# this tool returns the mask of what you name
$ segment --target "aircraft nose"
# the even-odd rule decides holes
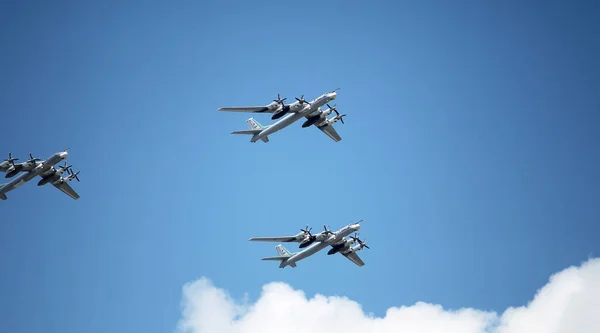
[[[60,158],[65,159],[68,155],[69,154],[65,151],[66,152],[62,152],[59,154]]]

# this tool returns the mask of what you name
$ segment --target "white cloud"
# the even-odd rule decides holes
[[[528,305],[516,308],[509,308],[502,314],[467,308],[454,311],[445,310],[442,306],[419,302],[411,306],[391,307],[383,318],[372,317],[364,313],[361,305],[345,297],[328,297],[321,295],[308,299],[302,291],[295,290],[285,283],[271,283],[264,286],[260,298],[254,303],[238,302],[230,297],[224,290],[217,288],[204,278],[185,285],[183,289],[183,315],[179,325],[179,333],[321,333],[346,332],[377,333],[558,333],[600,333],[600,258],[589,260],[580,267],[571,267],[552,276],[547,284],[539,291]]]

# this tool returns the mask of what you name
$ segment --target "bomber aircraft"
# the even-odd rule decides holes
[[[0,172],[6,172],[5,178],[12,178],[20,172],[24,172],[5,184],[0,184],[0,199],[7,200],[6,193],[15,189],[39,175],[42,179],[36,185],[41,186],[50,183],[57,188],[75,200],[79,199],[79,195],[74,191],[68,183],[74,179],[79,180],[78,176],[79,172],[73,173],[70,165],[66,165],[62,166],[57,169],[54,165],[67,158],[68,154],[68,149],[64,151],[56,153],[45,160],[34,158],[30,152],[30,159],[22,163],[15,163],[19,158],[13,158],[11,153],[9,153],[9,158],[0,163]],[[70,175],[65,178],[61,176],[65,171]]]
[[[303,95],[291,104],[287,105],[283,104],[286,98],[282,99],[279,94],[277,99],[265,106],[225,107],[220,107],[218,111],[262,113],[273,113],[272,120],[281,119],[271,125],[263,126],[253,118],[249,118],[246,122],[249,129],[245,130],[232,132],[232,134],[243,134],[252,135],[251,142],[254,143],[261,139],[264,142],[269,142],[269,135],[279,131],[295,122],[303,117],[307,119],[302,126],[304,128],[314,125],[336,142],[341,141],[341,138],[333,126],[338,120],[344,123],[342,118],[347,115],[340,115],[335,106],[332,107],[327,104],[336,98],[339,88],[331,92],[326,93],[309,102],[305,100]],[[337,113],[335,117],[329,118],[326,117],[333,112]],[[327,105],[328,109],[320,110],[323,105]]]
[[[358,266],[364,266],[364,263],[356,252],[365,248],[369,249],[365,241],[359,240],[357,232],[360,228],[362,220],[346,226],[335,232],[329,230],[324,225],[324,230],[318,234],[312,235],[308,226],[299,233],[293,236],[273,237],[254,237],[248,240],[253,241],[278,242],[296,242],[300,243],[299,248],[306,248],[298,252],[292,253],[280,244],[275,247],[279,256],[263,258],[260,260],[280,261],[279,267],[283,268],[287,266],[296,267],[296,262],[312,255],[329,246],[331,247],[327,254],[331,255],[339,252]],[[345,238],[352,233],[356,235]],[[353,246],[354,242],[359,244]],[[314,245],[308,246],[314,243]]]

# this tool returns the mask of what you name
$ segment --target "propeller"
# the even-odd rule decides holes
[[[312,230],[312,226],[311,228],[309,228],[308,224],[305,229],[299,229],[302,231],[306,234],[309,234],[307,235],[312,236],[312,233],[311,235],[310,230]]]
[[[343,117],[347,115],[346,114],[340,115],[338,111],[336,109],[332,110],[336,113],[336,118],[340,120],[342,123],[343,124],[344,124]]]
[[[355,233],[355,235],[349,237],[352,239],[356,242],[358,242],[361,248],[363,247],[367,247],[365,248],[370,249],[369,246],[366,245],[366,241],[363,241],[358,238],[358,233]]]
[[[14,166],[14,161],[20,160],[18,158],[14,158],[12,157],[12,153],[9,152],[9,157],[10,158],[3,160],[8,162]]]
[[[284,102],[287,98],[283,98],[283,99],[281,98],[279,93],[277,94],[278,98],[274,100],[273,101],[279,104],[284,105],[283,101]]]
[[[38,158],[34,158],[32,155],[32,153],[29,153],[30,159],[31,160],[26,161],[31,163],[42,160]]]
[[[79,183],[80,179],[76,176],[80,173],[79,171],[73,174],[72,175],[72,170],[71,173],[69,177],[71,179],[75,178]]]
[[[301,98],[299,98],[295,97],[295,99],[301,104],[299,105],[303,105],[305,103],[310,105],[310,102],[306,101],[305,99],[304,101],[304,94],[302,94]]]
[[[326,104],[329,109],[333,112],[335,112],[337,110],[337,106],[335,104],[332,108],[329,104]]]
[[[67,164],[66,160],[63,167],[62,165],[60,168],[62,170],[58,172],[62,172],[61,173],[65,171],[70,175],[71,173],[72,175],[72,171],[70,171],[70,168],[73,166],[71,165],[67,165]]]
[[[324,225],[324,233],[327,234],[333,234],[333,232],[327,229],[326,225]]]

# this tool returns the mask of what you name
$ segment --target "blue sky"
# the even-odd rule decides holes
[[[469,307],[497,311],[526,303],[553,273],[599,254],[600,178],[600,48],[599,3],[557,1],[486,4],[478,1],[360,2],[332,1],[276,2],[75,2],[1,2],[0,8],[0,102],[3,136],[0,153],[26,158],[29,151],[41,159],[70,146],[70,160],[82,181],[73,185],[83,198],[75,202],[51,187],[38,188],[34,181],[8,194],[9,200],[1,202],[0,245],[0,332],[171,332],[180,316],[181,288],[186,283],[205,276],[236,297],[256,298],[263,284],[281,280],[309,294],[346,295],[363,305],[365,311],[381,315],[388,308],[426,300],[452,308]],[[302,94],[309,99],[339,87],[337,107],[348,116],[336,127],[343,140],[337,144],[314,128],[302,129],[300,122],[273,136],[268,144],[251,144],[248,137],[228,134],[246,128],[247,115],[216,112],[220,106],[265,104],[281,93],[288,101]],[[296,269],[282,269],[258,258],[275,254],[274,244],[251,244],[248,237],[295,233],[307,224],[318,230],[325,224],[335,229],[364,218],[361,234],[373,249],[360,253],[367,265],[360,269],[343,258],[319,254],[299,263]],[[270,124],[270,117],[257,115],[258,122]]]

